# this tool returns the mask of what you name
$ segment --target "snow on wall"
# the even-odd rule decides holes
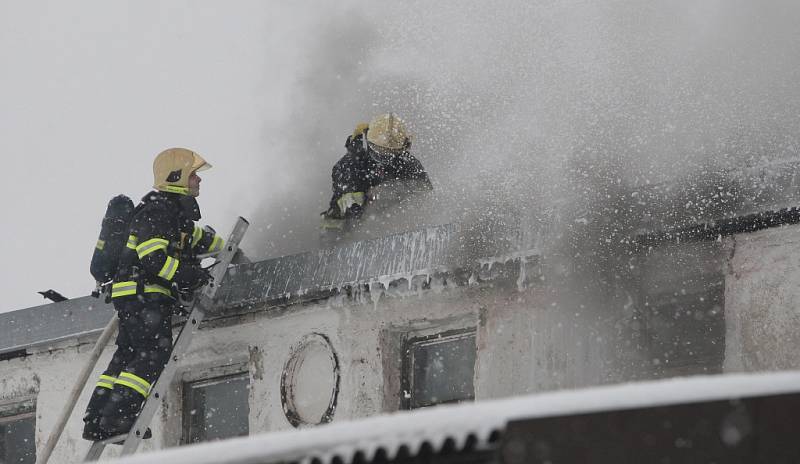
[[[800,364],[800,264],[800,226],[787,226],[728,238],[725,244],[729,258],[726,269],[725,304],[726,318],[726,345],[724,371],[755,371],[797,368]]]

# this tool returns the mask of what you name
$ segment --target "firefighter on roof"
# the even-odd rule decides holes
[[[348,227],[361,216],[370,199],[370,189],[390,181],[400,181],[404,183],[408,193],[420,190],[432,190],[432,185],[426,172],[419,160],[410,154],[411,136],[407,131],[404,122],[394,114],[388,113],[376,117],[368,124],[358,124],[345,143],[347,152],[332,168],[332,185],[333,193],[328,210],[322,214],[322,223],[323,237],[327,234],[336,236]]]
[[[208,282],[210,274],[200,266],[197,255],[221,250],[224,242],[210,227],[202,228],[194,224],[201,216],[196,198],[199,194],[201,178],[196,173],[211,167],[199,154],[184,148],[172,148],[159,153],[153,164],[155,190],[145,195],[133,213],[127,245],[123,250],[111,289],[111,299],[119,317],[119,330],[116,342],[117,348],[108,367],[99,378],[86,411],[83,438],[90,440],[99,440],[128,432],[133,425],[143,402],[168,360],[172,347],[171,315],[179,306],[180,297],[186,299]]]

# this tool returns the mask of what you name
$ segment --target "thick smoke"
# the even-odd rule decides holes
[[[331,165],[344,153],[343,142],[355,123],[390,110],[405,118],[414,133],[414,153],[429,170],[436,192],[411,208],[392,226],[399,230],[417,225],[458,221],[475,227],[480,241],[495,242],[497,225],[542,224],[559,217],[563,236],[580,236],[599,246],[608,242],[595,235],[625,235],[645,226],[661,227],[733,212],[762,187],[737,184],[741,170],[797,157],[800,122],[800,28],[800,4],[792,1],[755,2],[744,0],[649,2],[634,1],[514,1],[497,4],[472,0],[455,2],[372,3],[319,12],[318,21],[309,22],[305,45],[294,86],[287,91],[295,101],[288,116],[265,130],[286,159],[285,176],[296,184],[266,200],[257,219],[263,257],[316,248],[318,213],[328,206]],[[572,230],[593,223],[595,229]]]

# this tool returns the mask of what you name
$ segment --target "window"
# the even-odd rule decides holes
[[[249,377],[247,373],[231,375],[193,382],[184,383],[183,434],[183,443],[194,443],[248,435],[249,431]]]
[[[678,292],[658,298],[648,298],[649,316],[647,321],[648,329],[649,354],[654,365],[656,375],[660,377],[667,376],[708,374],[721,372],[724,359],[725,347],[724,284],[720,282],[699,293],[684,293]]]
[[[284,413],[288,421],[295,427],[314,425],[330,422],[333,418],[337,404],[340,378],[338,357],[328,337],[319,333],[310,333],[291,349],[291,354],[284,367],[281,379],[281,400]]]
[[[35,463],[36,459],[35,436],[35,404],[32,400],[5,406],[0,405],[0,464],[20,464]]]
[[[402,375],[404,407],[410,409],[474,399],[474,369],[476,357],[476,346],[475,331],[471,329],[446,332],[430,336],[410,338],[406,343],[403,371]]]

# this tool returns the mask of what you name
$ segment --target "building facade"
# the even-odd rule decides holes
[[[658,237],[643,235],[607,252],[590,254],[579,244],[557,239],[553,230],[509,234],[475,252],[470,230],[454,225],[427,228],[327,249],[232,267],[222,287],[216,311],[203,324],[152,426],[154,438],[144,442],[143,449],[155,449],[236,436],[306,427],[439,404],[507,397],[530,393],[677,376],[796,368],[800,363],[800,317],[795,309],[800,275],[800,227],[791,212],[781,212],[780,220],[718,231],[706,226],[704,235],[685,230]],[[0,315],[0,462],[35,462],[36,446],[42,447],[97,336],[112,315],[112,308],[99,300],[86,297]],[[90,445],[81,439],[81,414],[93,387],[89,382],[50,462],[79,462]],[[97,375],[114,350],[110,346],[98,363]]]

